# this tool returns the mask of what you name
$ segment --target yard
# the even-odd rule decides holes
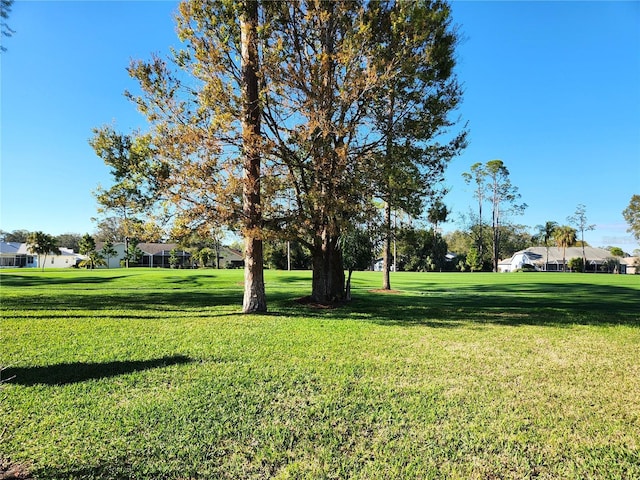
[[[352,303],[336,309],[318,309],[295,302],[310,292],[310,272],[266,271],[269,314],[241,315],[242,270],[206,270],[120,269],[46,272],[19,270],[1,272],[0,365],[9,366],[2,378],[16,377],[0,386],[0,464],[14,465],[42,479],[247,479],[251,478],[368,479],[640,479],[640,276],[546,273],[478,274],[392,273],[393,293],[380,293],[381,273],[355,272]]]

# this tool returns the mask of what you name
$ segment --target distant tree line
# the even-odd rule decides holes
[[[500,259],[508,258],[516,252],[531,246],[555,247],[563,249],[573,246],[587,246],[583,234],[594,227],[587,222],[585,205],[578,205],[574,214],[567,217],[567,224],[549,221],[535,227],[532,234],[527,226],[511,223],[498,226],[498,234],[478,222],[465,229],[459,229],[442,235],[438,229],[438,222],[446,219],[446,208],[440,198],[429,211],[427,217],[432,222],[400,222],[393,231],[390,263],[392,271],[492,271],[494,263],[488,252],[495,256],[495,248],[485,248],[499,238],[497,254]],[[69,248],[88,257],[80,266],[91,268],[105,265],[116,253],[112,246],[116,242],[123,242],[128,231],[121,220],[114,217],[100,222],[94,235],[67,233],[55,236],[24,230],[0,231],[0,239],[6,242],[33,243],[42,256],[56,251],[60,247]],[[174,229],[167,233],[158,225],[147,224],[146,228],[137,230],[142,237],[131,236],[124,262],[138,263],[142,253],[136,245],[140,242],[163,242],[178,243],[182,249],[190,252],[194,263],[202,267],[225,268],[219,261],[224,231],[218,230],[206,232]],[[274,238],[264,241],[264,268],[305,270],[312,268],[312,252],[302,242]],[[358,261],[352,263],[352,270],[374,269],[374,262],[383,260],[384,241],[379,228],[371,226],[366,229],[354,230],[351,237],[343,235],[342,246],[343,250],[356,239],[365,247],[358,250]],[[584,271],[585,256],[579,258],[564,259],[567,267],[572,271]],[[627,255],[620,247],[608,246],[613,259]],[[625,212],[632,220],[634,205],[633,200]],[[243,246],[240,242],[230,245],[241,252]],[[96,251],[96,242],[104,242],[101,251]],[[617,267],[613,263],[606,268],[613,272]]]

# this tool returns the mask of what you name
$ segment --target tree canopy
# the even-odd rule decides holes
[[[488,202],[491,208],[492,224],[492,265],[493,271],[497,272],[501,248],[501,242],[502,226],[508,213],[521,213],[528,205],[515,203],[520,197],[518,188],[511,183],[509,170],[502,160],[490,160],[486,164],[476,163],[471,166],[470,172],[463,173],[463,177],[468,184],[475,183],[474,195],[478,201],[478,226],[476,238],[477,242],[477,251],[481,262],[484,258],[483,238],[483,226],[482,209],[484,202]]]
[[[628,206],[624,209],[622,213],[625,220],[629,226],[627,231],[633,234],[636,240],[640,241],[640,195],[634,194],[631,199]]]
[[[242,2],[187,0],[180,4],[176,28],[183,47],[168,58],[132,62],[128,72],[140,82],[141,95],[128,94],[150,121],[154,157],[163,165],[159,193],[171,204],[177,219],[184,225],[228,225],[255,239],[295,239],[311,251],[313,268],[312,297],[315,302],[329,302],[343,298],[345,278],[339,240],[344,231],[377,215],[373,200],[377,196],[406,210],[415,211],[421,197],[435,189],[447,161],[464,146],[465,135],[451,130],[455,123],[449,116],[461,100],[461,91],[453,72],[456,37],[447,2],[342,1]],[[253,69],[258,89],[256,99],[251,99],[251,75],[247,76],[247,65]]]
[[[151,135],[131,134],[124,134],[117,132],[109,125],[93,129],[93,136],[89,142],[96,154],[109,167],[114,183],[108,190],[99,185],[93,193],[99,205],[98,213],[106,215],[99,221],[98,229],[101,233],[97,236],[103,240],[124,241],[126,237],[135,237],[149,240],[158,236],[156,224],[152,220],[153,207],[158,201],[159,186],[166,177],[166,171],[163,164],[156,157]]]
[[[38,255],[38,262],[43,271],[46,261],[47,255],[51,253],[59,255],[61,252],[54,237],[41,231],[37,231],[29,234],[26,240],[28,252]],[[42,255],[43,257],[42,261],[39,260]]]

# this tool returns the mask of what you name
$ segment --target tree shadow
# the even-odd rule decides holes
[[[58,277],[16,274],[9,274],[3,273],[0,279],[0,284],[12,287],[32,287],[58,285],[77,284],[99,284],[108,283],[123,278],[127,277],[127,275],[102,276],[85,276],[77,275],[66,277]]]
[[[526,284],[500,285],[432,286],[403,295],[394,295],[364,291],[359,292],[348,309],[370,316],[371,321],[385,325],[424,325],[446,327],[453,327],[470,322],[480,324],[486,323],[509,325],[567,326],[576,324],[589,325],[619,325],[640,326],[640,312],[638,308],[638,289],[619,286],[593,285],[577,283],[561,284],[530,283]]]
[[[332,320],[356,320],[369,321],[385,325],[408,325],[453,328],[470,323],[482,324],[570,326],[574,324],[597,325],[621,325],[640,326],[640,311],[638,307],[638,289],[617,285],[600,285],[580,282],[560,283],[553,281],[521,281],[510,283],[455,283],[445,284],[425,275],[396,295],[370,290],[371,286],[367,281],[353,287],[353,301],[332,309],[314,309],[296,302],[303,290],[277,286],[282,279],[277,279],[271,288],[267,285],[268,315],[286,317],[302,317]],[[43,292],[30,296],[26,305],[24,296],[11,296],[2,299],[2,307],[7,311],[14,311],[18,317],[30,318],[85,317],[92,314],[125,319],[156,319],[185,312],[187,316],[212,317],[240,314],[243,293],[240,287],[204,288],[203,280],[198,276],[181,278],[181,285],[157,285],[152,289],[100,289],[49,293]],[[309,280],[303,272],[291,277],[294,281]],[[50,316],[47,311],[58,311]],[[110,277],[102,280],[110,280],[119,277]],[[197,288],[189,289],[189,284]]]
[[[23,367],[9,367],[3,372],[3,377],[8,379],[12,377],[10,383],[26,386],[43,385],[66,385],[96,379],[108,378],[130,373],[176,365],[191,363],[193,359],[182,355],[175,355],[154,359],[134,361],[118,361],[98,363],[81,362],[67,363],[45,366]]]
[[[95,291],[78,293],[72,292],[68,294],[61,293],[54,295],[35,295],[30,297],[26,306],[24,297],[10,297],[2,299],[3,309],[25,311],[56,310],[85,310],[89,311],[112,310],[126,310],[166,312],[170,310],[176,310],[194,308],[204,308],[231,305],[242,305],[242,291],[209,292],[203,291],[196,292],[168,289],[164,291],[129,291],[123,290],[103,292],[99,290]]]

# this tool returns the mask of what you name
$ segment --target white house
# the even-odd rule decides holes
[[[501,272],[511,272],[528,266],[538,271],[565,271],[564,265],[568,263],[571,258],[583,258],[583,247],[567,247],[564,251],[559,247],[532,247],[516,252],[510,259],[506,259],[499,262],[498,269]],[[614,257],[608,250],[585,246],[584,251],[586,259],[586,272],[610,272],[614,269],[610,266],[619,262],[619,273],[627,273],[627,264],[619,258]],[[568,265],[566,270],[569,270]]]
[[[6,242],[0,242],[0,267],[5,268],[66,268],[75,267],[84,257],[78,254],[74,253],[72,249],[64,248],[60,248],[60,255],[50,253],[45,256],[41,255],[38,259],[38,255],[30,253],[26,243]],[[39,261],[44,263],[41,265],[38,264]]]
[[[628,257],[621,259],[621,263],[626,264],[626,274],[640,274],[640,257]]]
[[[125,255],[125,243],[114,243],[112,248],[116,251],[115,255],[107,257],[102,250],[106,242],[96,242],[96,251],[103,255],[108,268],[120,268],[120,261],[124,259]]]
[[[0,268],[32,268],[37,265],[36,256],[27,252],[26,245],[27,244],[14,242],[0,242]]]

